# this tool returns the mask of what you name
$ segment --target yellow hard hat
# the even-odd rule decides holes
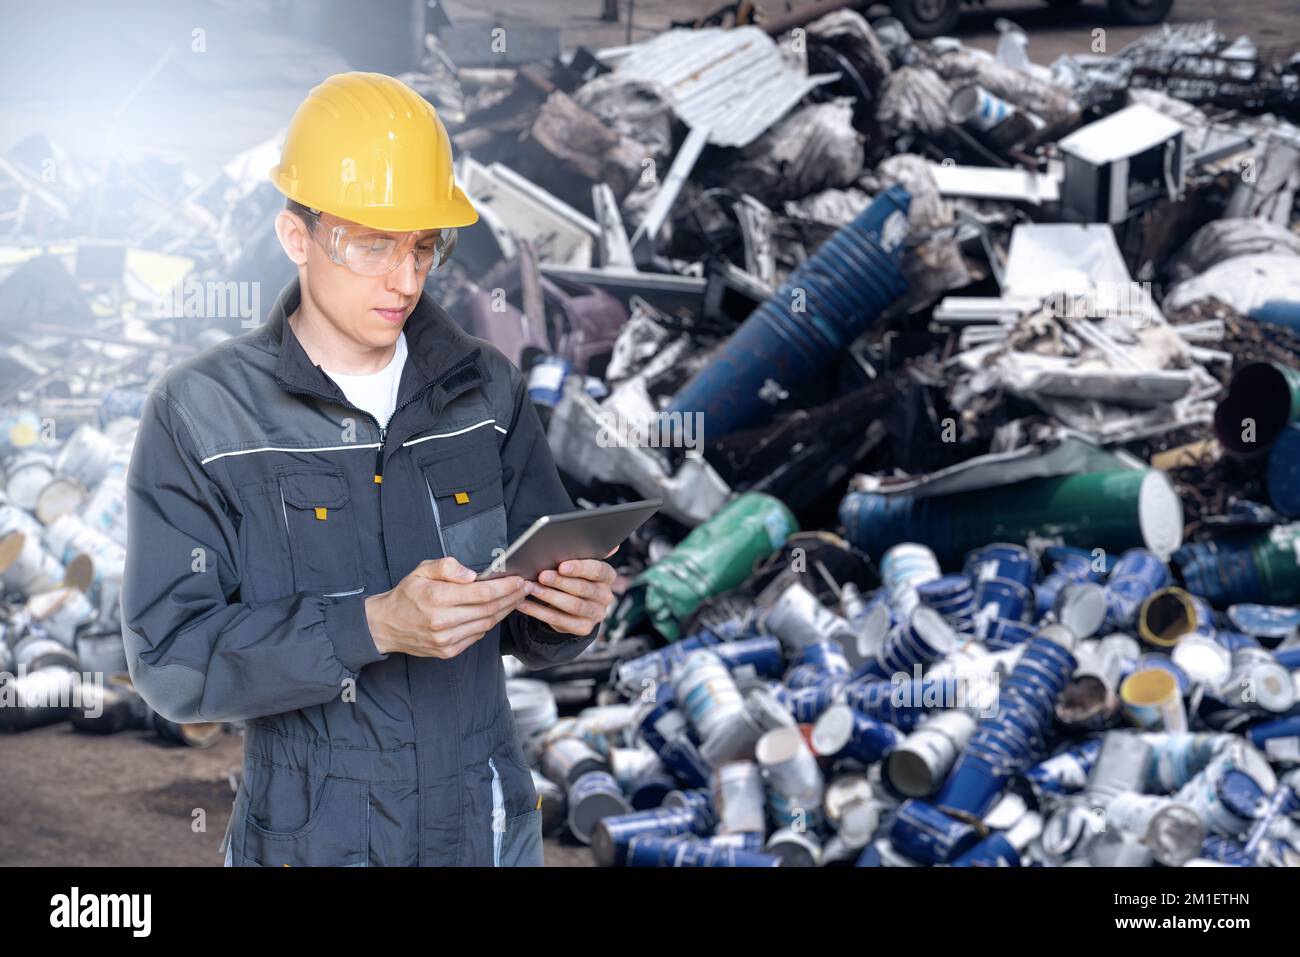
[[[351,72],[332,75],[312,90],[291,118],[279,163],[270,172],[271,181],[285,196],[308,207],[328,212],[345,219],[385,231],[408,231],[467,226],[477,221],[478,213],[455,182],[450,139],[433,106],[399,80],[379,73]]]

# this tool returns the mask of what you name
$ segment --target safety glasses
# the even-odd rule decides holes
[[[311,232],[333,262],[343,265],[359,275],[370,276],[385,275],[398,267],[409,253],[414,253],[415,269],[422,273],[445,264],[455,247],[458,231],[455,227],[412,233],[391,234],[355,224],[328,226],[320,221],[319,211],[309,210],[306,218]]]

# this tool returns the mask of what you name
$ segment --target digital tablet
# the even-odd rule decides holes
[[[478,576],[478,581],[516,575],[535,582],[543,570],[555,570],[562,561],[577,559],[603,559],[661,507],[662,499],[653,499],[545,516],[538,519]]]

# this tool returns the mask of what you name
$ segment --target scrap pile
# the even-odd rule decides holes
[[[642,866],[1300,864],[1300,495],[1300,250],[1295,199],[1300,182],[1297,57],[1197,26],[1160,30],[1118,52],[1033,64],[1025,35],[1008,26],[992,55],[947,38],[916,42],[897,23],[844,10],[772,24],[673,30],[624,48],[479,59],[455,27],[430,36],[422,70],[402,77],[438,108],[455,142],[459,180],[481,214],[429,288],[449,312],[523,368],[567,487],[582,506],[661,497],[665,507],[619,550],[620,600],[601,638],[575,661],[531,675],[511,659],[510,701],[536,770],[548,830],[590,845],[598,863]],[[129,167],[42,179],[53,145],[35,140],[2,160],[9,242],[44,243],[44,255],[7,250],[5,352],[4,508],[0,534],[7,621],[0,652],[68,671],[94,653],[87,641],[113,631],[122,531],[107,518],[133,414],[116,398],[143,388],[169,358],[241,330],[244,305],[194,311],[172,290],[195,279],[277,292],[289,278],[269,226],[279,196],[262,177],[278,155],[275,140],[237,158],[214,180],[139,175]],[[107,194],[99,243],[66,243],[74,200]],[[120,684],[122,724],[149,720]]]
[[[642,866],[1300,863],[1300,570],[1290,477],[1300,437],[1296,308],[1296,63],[1219,36],[1210,25],[1157,33],[1110,57],[1067,57],[1046,69],[1028,60],[1024,35],[1008,29],[994,57],[945,39],[916,44],[897,25],[842,11],[769,35],[760,26],[674,31],[642,44],[520,70],[487,131],[467,113],[462,177],[500,226],[490,271],[447,292],[470,297],[475,326],[525,368],[568,487],[584,505],[659,496],[666,505],[617,555],[625,587],[604,639],[573,663],[510,682],[518,719],[532,750],[549,826],[591,846],[597,863]],[[598,323],[565,302],[585,295],[603,303]],[[504,283],[509,323],[486,305]],[[1181,50],[1182,74],[1152,66]]]

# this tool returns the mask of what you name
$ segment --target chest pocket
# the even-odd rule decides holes
[[[364,587],[355,510],[350,504],[350,489],[342,472],[335,470],[301,470],[279,474],[278,481],[282,512],[288,533],[295,591],[331,594],[357,593]]]
[[[507,545],[507,519],[504,502],[501,461],[494,442],[480,442],[465,449],[435,457],[427,456],[418,461],[426,481],[436,529],[443,554],[454,558],[475,571],[483,571]]]

